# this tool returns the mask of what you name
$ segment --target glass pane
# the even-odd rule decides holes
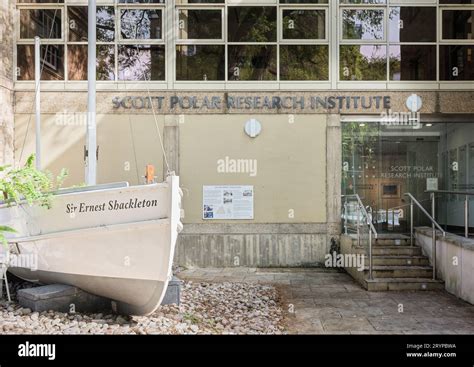
[[[115,46],[111,45],[98,45],[96,53],[97,59],[97,64],[96,62],[97,68],[96,74],[97,76],[97,80],[104,80],[102,81],[111,80],[111,81],[115,80]]]
[[[68,80],[87,80],[87,65],[88,45],[68,45]],[[98,45],[96,53],[97,59],[97,67],[96,74],[97,80],[115,80],[115,65],[114,46],[110,45]]]
[[[43,39],[61,39],[61,22],[62,22],[61,18],[62,14],[60,9],[20,9],[20,38],[25,39],[33,39],[36,35]]]
[[[343,12],[343,39],[370,40],[380,40],[384,38],[384,10],[377,10],[345,9]]]
[[[340,0],[340,3],[343,4],[385,4],[386,2],[386,0]]]
[[[183,45],[181,46],[177,46],[176,53],[176,80],[225,80],[225,47],[220,45]]]
[[[68,19],[67,23],[69,28],[69,32],[68,39],[70,41],[78,42],[83,41],[87,41],[88,29],[88,8],[85,6],[69,6],[67,9]]]
[[[68,21],[69,31],[68,40],[72,42],[85,42],[88,38],[88,6],[68,6]],[[96,27],[97,41],[102,42],[110,42],[114,40],[115,31],[114,24],[114,7],[97,7],[96,14]]]
[[[126,10],[121,10],[121,35],[122,39],[162,39],[162,15],[160,9],[128,9]]]
[[[266,46],[252,45],[244,46],[238,45],[240,46],[228,46],[228,58],[229,62],[228,75],[228,80],[276,80],[277,75],[276,46]]]
[[[369,81],[386,80],[387,76],[386,63],[387,63],[386,52],[387,51],[385,46],[371,45],[345,45],[340,47],[340,80],[364,80]]]
[[[222,10],[207,10],[188,9],[179,11],[179,39],[222,39]]]
[[[68,51],[68,80],[87,80],[87,67],[88,45],[68,45],[67,49]]]
[[[463,147],[459,147],[459,165],[458,169],[459,171],[458,178],[459,176],[458,186],[458,190],[462,191],[467,190],[467,147],[465,146],[461,146]]]
[[[156,80],[165,80],[165,50],[164,46],[158,45],[120,45],[118,48],[118,79],[121,80],[143,81]]]
[[[15,2],[20,3],[52,3],[57,4],[64,3],[64,0],[18,0]]]
[[[390,35],[389,40],[393,42],[436,42],[436,7],[393,7],[390,9],[389,22],[389,31]]]
[[[469,173],[468,180],[468,185],[467,189],[469,190],[473,190],[474,188],[474,143],[470,143],[469,146],[469,152],[468,150],[469,158],[468,169]]]
[[[474,10],[445,10],[442,12],[443,16],[442,23],[443,35],[443,39],[474,39]]]
[[[283,10],[283,39],[325,39],[325,10]]]
[[[164,4],[165,2],[165,0],[118,0],[118,3],[153,3],[159,3]]]
[[[272,42],[276,41],[276,7],[228,7],[228,38],[229,42]]]
[[[328,4],[328,0],[279,0],[280,4]]]
[[[113,7],[97,7],[96,28],[97,37],[97,41],[102,42],[110,42],[114,41],[115,35],[115,16]]]
[[[390,80],[399,81],[436,80],[436,46],[420,45],[403,45],[401,46],[390,46]]]
[[[280,45],[280,80],[312,80],[316,81],[329,79],[329,59],[328,46],[312,45]]]
[[[176,0],[176,4],[206,4],[223,3],[221,4],[225,3],[225,0]]]
[[[474,80],[474,45],[452,45],[446,46],[440,45],[440,52],[439,60],[440,64],[440,80],[444,80],[448,81],[455,80]]]
[[[64,45],[41,45],[40,51],[41,53],[41,67],[42,71],[41,76],[41,80],[64,80]],[[35,57],[34,54],[34,45],[17,45],[17,59],[18,73],[17,80],[35,80],[34,70]]]
[[[474,0],[440,0],[439,3],[442,4],[474,4]]]

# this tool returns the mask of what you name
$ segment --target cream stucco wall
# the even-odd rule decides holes
[[[180,136],[180,167],[181,183],[184,190],[185,223],[222,222],[217,220],[202,220],[202,193],[203,185],[254,185],[254,221],[237,221],[241,223],[326,223],[326,115],[294,115],[292,120],[286,115],[241,115],[189,115],[179,124]],[[218,173],[218,160],[227,158],[232,159],[249,159],[257,161],[257,174],[253,177],[248,173]],[[251,118],[256,118],[262,124],[262,133],[257,137],[252,139],[245,134],[244,129],[245,122]]]
[[[97,114],[97,131],[99,151],[97,183],[104,183],[118,181],[127,181],[134,185],[142,181],[146,164],[153,164],[156,168],[156,174],[161,181],[163,175],[163,160],[157,131],[153,116],[149,115],[105,115]],[[84,182],[84,155],[83,148],[85,143],[86,115],[79,113],[42,114],[42,167],[56,174],[63,168],[68,168],[69,174],[65,186],[76,185]],[[19,161],[23,144],[25,144],[22,158],[23,163],[27,156],[35,151],[35,130],[34,117],[27,114],[16,114],[15,119],[15,158]],[[162,133],[164,116],[157,116],[158,125]],[[28,120],[29,127],[27,132]]]

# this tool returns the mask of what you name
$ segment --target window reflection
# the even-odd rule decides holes
[[[204,10],[184,9],[179,11],[179,22],[178,26],[180,39],[222,39],[222,14],[221,10]]]
[[[436,7],[393,7],[390,9],[389,22],[389,30],[390,36],[389,40],[393,42],[436,42]]]
[[[97,41],[104,42],[109,42],[114,41],[115,37],[115,16],[113,7],[97,7],[96,27]]]
[[[122,39],[162,39],[162,17],[161,10],[157,9],[128,9],[126,10],[121,10],[121,33]]]
[[[118,48],[118,79],[121,80],[137,81],[160,80],[165,80],[165,48],[161,45],[120,45]]]
[[[474,10],[444,10],[442,13],[442,19],[443,39],[456,39],[460,40],[467,39],[474,39]]]
[[[325,39],[325,10],[283,10],[283,39]]]
[[[228,57],[229,61],[228,76],[228,80],[276,80],[277,75],[276,46],[244,45],[233,46],[228,46]]]
[[[280,48],[280,80],[307,80],[320,81],[329,79],[329,57],[328,46],[322,45],[282,45]]]
[[[344,45],[340,47],[340,80],[358,80],[371,81],[386,80],[387,76],[386,63],[387,63],[386,46],[374,45]]]
[[[68,45],[68,80],[87,80],[87,69],[88,45]],[[96,63],[96,77],[98,81],[115,80],[115,66],[114,45],[98,45],[96,49],[97,62]]]
[[[440,65],[440,80],[449,81],[469,81],[474,80],[474,45],[440,45],[440,57],[439,61]]]
[[[177,46],[176,53],[176,80],[224,80],[225,76],[225,47],[222,45],[183,45]]]
[[[420,45],[400,45],[396,46],[390,46],[390,80],[399,81],[407,81],[436,80],[436,46]]]
[[[231,42],[276,42],[276,7],[268,7],[228,7],[228,40]]]
[[[41,76],[41,80],[64,80],[64,45],[40,45],[41,67],[42,71]],[[17,48],[18,72],[17,80],[34,80],[35,77],[34,72],[35,58],[34,45],[18,45]]]
[[[346,9],[342,11],[343,17],[343,39],[364,40],[380,40],[384,38],[384,10],[351,9]]]
[[[37,36],[43,39],[61,39],[61,31],[62,13],[60,9],[20,9],[20,38],[25,39],[32,39]]]

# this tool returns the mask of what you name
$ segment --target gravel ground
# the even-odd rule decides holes
[[[5,299],[0,300],[0,334],[280,334],[285,333],[284,320],[284,313],[279,304],[278,292],[274,287],[266,285],[241,283],[196,283],[183,281],[180,306],[170,305],[160,307],[154,314],[144,317],[135,316],[131,317],[109,314],[69,314],[51,311],[39,313],[23,308],[15,302],[8,303]],[[17,290],[32,285],[22,282],[11,283],[13,299]]]

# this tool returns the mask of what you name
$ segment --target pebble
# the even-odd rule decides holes
[[[0,332],[11,334],[155,334],[285,334],[284,315],[277,290],[270,285],[226,282],[220,283],[210,283],[183,281],[180,306],[174,305],[160,306],[156,312],[148,316],[130,316],[100,313],[96,314],[76,313],[70,314],[51,311],[37,313],[28,308],[23,308],[15,302],[5,302],[0,299]],[[12,297],[16,300],[16,290],[31,286],[23,283],[12,287]]]

